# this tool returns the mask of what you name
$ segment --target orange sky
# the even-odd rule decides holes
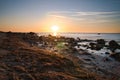
[[[15,19],[17,20],[11,21],[7,19],[7,18],[1,21],[0,28],[1,31],[6,31],[21,32],[31,32],[29,31],[34,32],[52,32],[51,27],[55,25],[59,27],[58,33],[59,32],[81,32],[96,33],[120,33],[120,26],[119,28],[120,23],[117,23],[113,21],[109,22],[105,22],[95,21],[96,20],[90,21],[89,19],[85,18],[84,19],[86,20],[81,20],[80,18],[80,21],[78,17],[78,19],[72,17],[72,18],[68,16],[64,16],[60,14],[50,14],[52,13],[44,15],[42,18],[41,18],[35,21],[32,21],[34,20],[27,18],[29,19],[20,19],[20,20],[16,18]]]
[[[52,32],[51,27],[55,25],[59,27],[58,33],[59,32],[88,32],[92,33],[96,32],[105,33],[120,33],[120,29],[119,24],[113,23],[108,23],[110,24],[96,22],[94,23],[89,23],[89,21],[87,20],[82,21],[80,22],[81,21],[76,21],[67,17],[55,15],[48,15],[44,17],[43,18],[38,20],[39,21],[33,22],[29,22],[23,21],[19,22],[15,21],[12,23],[13,22],[9,23],[6,19],[6,23],[5,23],[1,25],[0,26],[0,30],[3,31],[7,31],[22,32],[31,32],[29,31],[36,32]]]

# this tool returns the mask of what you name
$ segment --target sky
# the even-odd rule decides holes
[[[51,32],[51,27],[55,25],[58,26],[59,26],[59,32],[78,32],[97,33],[120,33],[120,0],[0,0],[0,31],[4,31],[23,32]]]

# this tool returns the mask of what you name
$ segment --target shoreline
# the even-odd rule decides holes
[[[56,37],[51,35],[45,36],[39,36],[35,33],[32,32],[28,33],[16,33],[10,32],[6,33],[4,32],[0,32],[0,39],[1,37],[0,46],[0,56],[1,61],[3,60],[2,64],[3,63],[7,63],[3,61],[8,59],[6,58],[3,59],[2,57],[9,55],[17,55],[20,51],[21,53],[22,51],[25,56],[24,52],[27,53],[27,54],[30,53],[32,54],[36,52],[42,54],[38,51],[42,50],[43,51],[42,55],[44,55],[43,53],[45,52],[49,54],[50,55],[54,55],[56,60],[57,56],[56,55],[66,58],[74,63],[70,66],[69,66],[71,69],[71,66],[75,65],[79,65],[78,69],[79,68],[84,69],[88,71],[88,73],[92,71],[94,73],[101,76],[106,77],[106,80],[112,80],[112,78],[115,78],[115,80],[120,79],[119,74],[120,76],[120,70],[119,72],[120,66],[120,50],[120,46],[117,42],[112,40],[108,45],[106,45],[106,41],[103,39],[93,40],[89,40],[85,39],[83,40],[79,38],[75,39],[76,38],[63,37],[65,36],[60,37]],[[104,53],[98,52],[101,50],[105,48],[105,46],[107,50],[105,51],[103,50]],[[100,56],[95,54],[99,54],[102,55],[104,54],[108,56]],[[10,62],[6,65],[9,65],[14,64]],[[14,56],[9,56],[10,60]],[[52,59],[54,63],[54,59],[50,58],[51,61]],[[109,50],[109,52],[105,52],[108,50]],[[62,65],[58,67],[63,67]],[[59,60],[62,62],[62,59]],[[92,50],[91,52],[88,50]],[[28,57],[31,55],[27,55]],[[2,69],[0,66],[0,70]],[[19,59],[19,56],[15,56],[18,57]],[[68,80],[71,78],[69,77],[70,78],[66,80]],[[116,51],[117,49],[118,51],[118,52]],[[67,62],[66,65],[68,65]],[[75,68],[75,67],[73,68],[74,70]],[[86,42],[88,43],[83,43]],[[34,57],[33,60],[35,59]],[[35,68],[38,69],[40,68]],[[69,73],[72,74],[74,73]],[[79,75],[81,74],[76,74]],[[75,79],[70,79],[73,80]],[[32,56],[34,56],[33,54]],[[25,57],[24,55],[23,57]],[[29,57],[28,59],[30,59]],[[45,60],[47,60],[46,58]],[[32,68],[34,68],[33,66]],[[93,77],[95,77],[94,75]],[[98,53],[95,53],[96,52]],[[37,56],[36,57],[37,59]],[[31,63],[30,64],[31,66]],[[51,68],[50,69],[51,71]]]
[[[76,39],[78,37],[82,39],[94,40],[101,39],[105,39],[106,41],[117,40],[115,41],[120,42],[120,33],[99,33],[101,34],[95,33],[77,33],[77,32],[73,34],[74,33],[59,33],[58,31],[58,37],[62,36],[74,38]],[[44,33],[46,32],[42,33],[38,33],[37,32],[38,36],[43,36],[41,35],[46,36],[50,34],[52,35],[52,32],[48,33]]]

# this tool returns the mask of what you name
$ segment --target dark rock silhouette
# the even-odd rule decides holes
[[[103,46],[105,46],[105,40],[103,39],[98,39],[96,40],[97,44],[99,44]]]
[[[120,48],[119,44],[115,41],[113,40],[112,39],[109,43],[109,47],[112,52],[113,52],[117,49]]]

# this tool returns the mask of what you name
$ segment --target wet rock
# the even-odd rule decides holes
[[[109,56],[115,59],[115,60],[120,61],[120,53],[115,53],[117,54],[112,54]]]
[[[81,45],[84,47],[88,47],[88,45]]]
[[[77,41],[80,42],[82,40],[78,37],[77,36]]]
[[[112,39],[109,43],[109,47],[112,52],[113,52],[117,49],[120,48],[119,44],[115,41],[113,40]]]
[[[76,46],[77,45],[77,41],[73,38],[68,38],[68,41],[69,45],[74,46]]]
[[[98,50],[102,49],[105,45],[105,40],[103,39],[97,39],[96,42],[91,42],[89,45],[92,50]]]
[[[80,49],[79,50],[79,54],[84,55],[91,55],[91,54],[84,50]]]
[[[78,43],[77,48],[80,48],[81,45],[79,44]]]
[[[91,61],[91,59],[85,59],[83,60],[90,61]]]
[[[89,44],[91,49],[94,50],[100,50],[102,48],[101,44],[93,43],[91,43]]]
[[[103,39],[97,39],[96,42],[97,42],[96,46],[96,50],[98,50],[102,49],[105,45],[105,40]]]
[[[96,40],[97,44],[100,44],[104,46],[105,44],[105,40],[103,39],[98,39]]]
[[[105,54],[111,54],[109,52],[105,52]]]
[[[97,44],[95,49],[98,50],[102,49],[103,47],[103,45],[101,44]]]
[[[92,59],[97,59],[93,56],[91,56]]]
[[[92,42],[89,44],[91,49],[94,50],[96,46],[96,43],[92,43]]]

